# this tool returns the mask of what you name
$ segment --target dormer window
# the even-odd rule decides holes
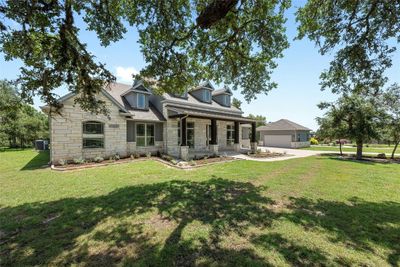
[[[140,109],[145,109],[145,105],[146,107],[145,102],[146,98],[144,94],[138,93],[137,96],[137,108]]]
[[[230,96],[228,95],[224,95],[223,100],[223,105],[226,106],[230,106]]]
[[[208,90],[203,90],[203,100],[206,102],[211,102],[211,92]]]

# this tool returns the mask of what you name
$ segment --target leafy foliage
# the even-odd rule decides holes
[[[234,97],[233,96],[232,102],[232,106],[237,108],[240,109],[241,109],[241,106],[242,102],[238,99]]]
[[[31,145],[33,141],[40,138],[47,139],[48,137],[48,120],[46,115],[36,110],[31,106],[22,102],[15,87],[7,81],[0,81],[0,136],[2,141],[2,145],[14,147],[23,147],[27,145]]]
[[[103,103],[94,96],[106,85],[115,79],[104,65],[96,61],[79,37],[75,20],[80,16],[86,24],[87,29],[96,33],[102,45],[106,46],[123,38],[128,24],[137,28],[139,33],[139,42],[145,60],[147,64],[137,77],[144,80],[149,84],[154,84],[157,80],[157,86],[163,91],[174,93],[180,92],[205,80],[213,80],[218,83],[222,82],[236,89],[240,87],[247,101],[254,99],[258,93],[266,93],[277,86],[270,77],[272,71],[276,66],[274,59],[281,57],[283,50],[289,46],[284,31],[284,12],[289,6],[289,0],[271,1],[216,1],[188,0],[156,1],[152,0],[126,1],[113,0],[96,2],[87,0],[79,1],[66,0],[62,1],[9,1],[0,4],[0,13],[8,19],[1,23],[0,49],[6,56],[6,60],[21,59],[24,63],[19,81],[23,86],[22,96],[30,101],[35,94],[40,95],[45,102],[53,106],[59,106],[53,89],[65,84],[69,86],[69,90],[78,94],[76,101],[83,109],[97,112],[106,113]]]

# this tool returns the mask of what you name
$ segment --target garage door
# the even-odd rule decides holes
[[[290,148],[291,146],[291,135],[265,135],[264,138],[264,145],[266,146],[277,147]]]

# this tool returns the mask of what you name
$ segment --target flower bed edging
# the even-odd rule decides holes
[[[170,162],[157,157],[152,157],[148,158],[142,158],[131,160],[133,159],[123,159],[116,161],[112,162],[100,163],[95,163],[88,165],[81,165],[62,167],[54,166],[56,165],[51,165],[51,170],[60,171],[67,171],[80,170],[92,168],[97,167],[101,167],[120,164],[138,162],[142,161],[151,160],[157,161],[165,165],[179,169],[188,170],[205,166],[207,166],[220,163],[226,163],[235,161],[241,159],[232,159],[224,161],[220,161],[207,163],[199,165],[193,165],[195,166],[188,165],[180,166],[170,163]]]

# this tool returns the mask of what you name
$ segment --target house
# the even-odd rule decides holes
[[[105,102],[109,111],[109,116],[93,114],[82,110],[78,105],[74,105],[75,94],[71,93],[59,99],[62,106],[58,115],[53,113],[50,119],[50,139],[51,161],[55,162],[77,158],[94,158],[100,156],[105,158],[117,154],[122,157],[136,153],[143,154],[160,152],[187,160],[197,154],[217,154],[223,151],[238,151],[251,147],[256,150],[256,126],[254,121],[243,116],[243,111],[230,105],[232,93],[228,87],[216,91],[210,82],[206,82],[181,95],[174,95],[166,93],[159,95],[155,94],[141,82],[136,82],[132,85],[113,83],[102,91],[97,97]],[[50,107],[42,107],[44,111],[49,112]]]
[[[260,140],[264,146],[278,147],[289,148],[295,148],[308,147],[310,146],[309,137],[311,129],[298,124],[286,119],[282,119],[275,122],[271,122],[264,126],[257,127],[257,131],[260,135]]]

